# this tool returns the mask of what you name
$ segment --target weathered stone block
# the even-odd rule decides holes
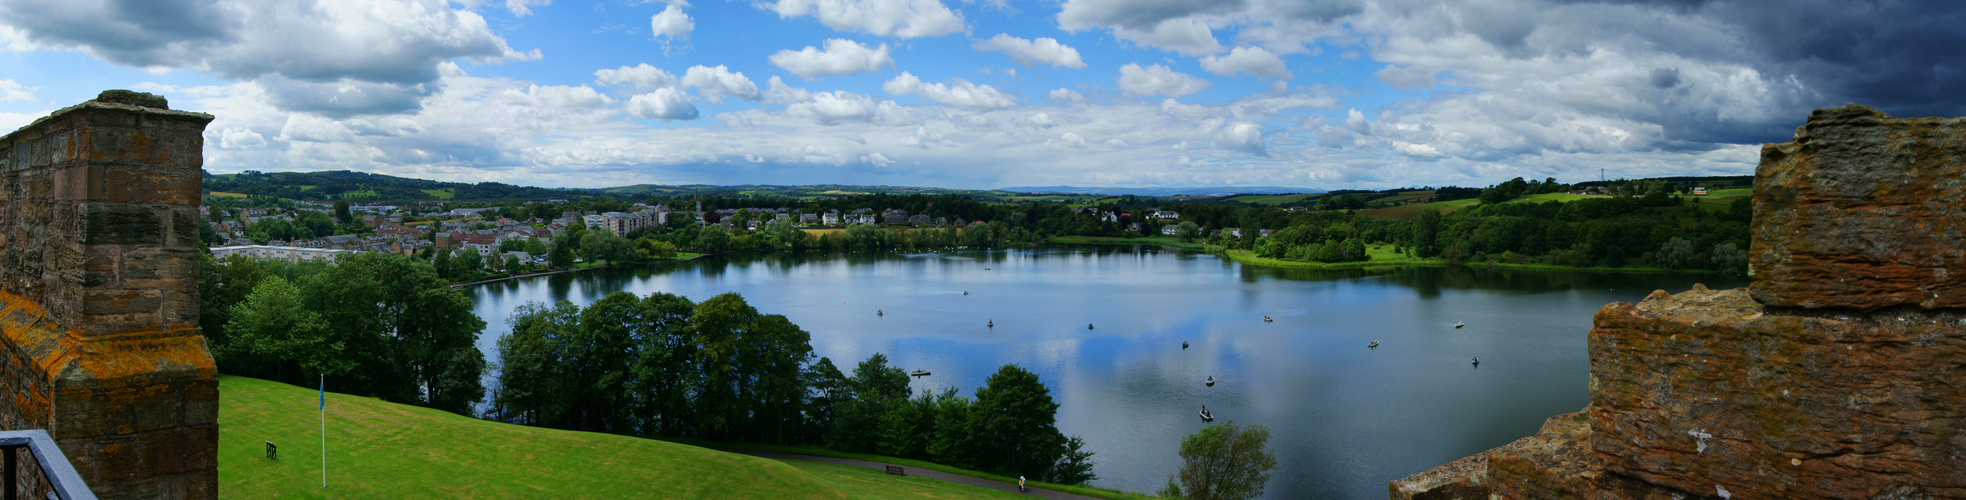
[[[82,208],[82,227],[81,242],[85,244],[113,244],[117,243],[162,244],[165,228],[163,219],[156,210],[148,206],[117,203],[83,203]]]
[[[1642,484],[1701,495],[1716,495],[1723,489],[1736,498],[1872,498],[1908,485],[1938,497],[1966,498],[1966,411],[1966,314],[1901,309],[1877,314],[1793,311],[1773,315],[1741,290],[1715,292],[1698,287],[1676,296],[1657,291],[1640,304],[1614,303],[1600,310],[1590,335],[1593,446],[1606,472]],[[1643,497],[1606,491],[1606,498]]]
[[[1966,162],[1966,120],[1955,118],[1896,119],[1864,106],[1816,110],[1790,143],[1765,145],[1755,181],[1751,253],[1752,297],[1765,305],[1784,307],[1876,309],[1912,304],[1926,309],[1966,307]]]

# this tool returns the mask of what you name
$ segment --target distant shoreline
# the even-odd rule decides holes
[[[450,284],[453,288],[458,288],[517,279],[602,269],[609,269],[658,262],[681,262],[699,258],[712,254],[700,253],[688,257],[676,259],[642,261],[622,264],[612,264],[604,266],[598,266],[583,268],[565,269],[509,276],[491,279]]]
[[[1570,271],[1637,274],[1716,274],[1711,270],[1694,269],[1672,270],[1649,267],[1576,267],[1545,264],[1529,264],[1478,262],[1452,266],[1438,258],[1403,258],[1398,261],[1374,260],[1333,263],[1282,260],[1256,256],[1245,250],[1226,249],[1220,246],[1195,243],[1169,242],[1167,237],[1121,238],[1105,237],[1064,236],[1051,238],[1050,242],[1060,244],[1122,245],[1153,245],[1218,255],[1242,264],[1260,267],[1287,269],[1348,269],[1450,267],[1550,271]]]

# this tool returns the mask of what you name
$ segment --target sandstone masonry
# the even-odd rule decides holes
[[[1747,290],[1711,291],[1702,286],[1676,296],[1658,290],[1639,303],[1613,303],[1598,311],[1590,337],[1592,403],[1581,412],[1552,418],[1537,435],[1389,484],[1392,499],[1506,498],[1685,499],[1689,498],[1882,499],[1966,498],[1966,296],[1966,119],[1894,119],[1864,106],[1817,110],[1791,143],[1767,145],[1756,175],[1751,284]]]
[[[113,89],[90,101],[63,109],[0,138],[0,428],[46,428],[96,494],[103,498],[216,498],[217,388],[213,362],[198,328],[198,214],[204,129],[212,115],[170,110],[162,96]],[[44,491],[38,470],[23,466],[21,480]]]

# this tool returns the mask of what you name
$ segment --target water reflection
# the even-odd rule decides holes
[[[878,351],[906,369],[932,369],[936,375],[911,382],[917,390],[957,386],[967,395],[1001,364],[1019,363],[1039,374],[1062,404],[1059,429],[1085,438],[1096,457],[1100,485],[1151,492],[1178,466],[1177,442],[1203,425],[1194,414],[1205,403],[1220,421],[1268,425],[1280,461],[1268,498],[1384,498],[1385,482],[1528,435],[1548,416],[1579,409],[1588,401],[1585,338],[1593,312],[1610,301],[1636,301],[1655,289],[1684,290],[1700,280],[1717,289],[1743,285],[1704,277],[1471,269],[1320,270],[1252,268],[1211,256],[1155,247],[1097,247],[1062,249],[974,251],[896,255],[796,255],[736,256],[535,278],[471,288],[480,314],[489,324],[481,345],[488,348],[507,331],[506,316],[522,302],[568,300],[585,305],[614,290],[675,293],[700,301],[724,292],[740,292],[759,310],[784,315],[811,333],[814,350],[845,368]]]

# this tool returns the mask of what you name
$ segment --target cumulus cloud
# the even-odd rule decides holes
[[[9,101],[33,101],[36,99],[32,92],[37,88],[27,87],[11,79],[0,79],[0,102]]]
[[[1374,74],[1389,86],[1401,90],[1409,90],[1416,89],[1423,90],[1433,88],[1436,83],[1434,73],[1418,66],[1401,67],[1389,65]]]
[[[960,78],[951,79],[948,84],[938,83],[925,83],[910,73],[904,72],[883,84],[882,89],[892,95],[919,94],[922,98],[932,101],[970,109],[997,109],[1013,106],[1017,103],[1015,98],[987,85],[974,84]]]
[[[352,0],[303,4],[249,0],[216,0],[192,2],[75,2],[67,0],[23,0],[0,3],[0,23],[9,26],[18,36],[40,47],[78,49],[113,63],[142,68],[184,68],[210,72],[231,80],[253,80],[272,75],[284,81],[269,83],[291,96],[274,104],[330,113],[399,112],[416,109],[415,103],[435,90],[440,63],[459,58],[484,62],[535,59],[539,53],[513,51],[476,12],[452,8],[443,0]],[[306,97],[337,93],[348,98],[316,100]],[[359,92],[335,91],[335,87],[362,86]],[[308,85],[327,86],[323,89],[299,89]]]
[[[809,45],[800,51],[782,50],[768,57],[771,63],[807,80],[812,80],[822,76],[841,76],[864,72],[873,73],[894,65],[888,45],[882,44],[876,49],[853,41],[840,39],[829,39],[824,42],[825,51]]]
[[[892,165],[894,162],[881,153],[876,152],[862,155],[859,158],[862,163],[866,163],[880,167],[886,167]]]
[[[723,65],[719,65],[713,68],[699,65],[690,67],[680,81],[683,86],[694,87],[704,96],[719,104],[724,97],[734,97],[745,100],[756,101],[762,97],[755,83],[739,72],[733,72]]]
[[[271,102],[282,109],[316,113],[327,116],[345,117],[361,115],[388,114],[410,112],[421,108],[423,99],[435,93],[443,86],[438,82],[408,84],[400,83],[381,83],[345,78],[327,82],[317,82],[292,79],[276,74],[259,77],[255,82],[271,97]]]
[[[829,125],[851,122],[904,123],[911,121],[906,111],[893,101],[878,99],[845,91],[811,92],[809,101],[791,104],[786,109],[788,115],[810,119],[819,123]]]
[[[1059,43],[1056,39],[1045,37],[1029,40],[1010,36],[1006,34],[999,34],[991,39],[976,43],[972,48],[982,51],[1003,51],[1019,64],[1029,67],[1036,63],[1047,64],[1054,67],[1067,67],[1082,70],[1085,66],[1077,49]]]
[[[1213,86],[1210,82],[1187,74],[1176,72],[1161,64],[1155,64],[1144,68],[1133,62],[1121,67],[1118,83],[1123,93],[1136,96],[1162,95],[1172,97],[1181,97],[1208,89]]]
[[[1078,102],[1085,102],[1085,97],[1077,92],[1064,88],[1060,88],[1050,91],[1047,95],[1047,99],[1055,103]]]
[[[531,6],[547,6],[551,4],[553,0],[506,0],[505,3],[506,8],[513,13],[515,17],[525,17],[532,14]]]
[[[1199,60],[1200,65],[1207,71],[1222,76],[1233,76],[1238,73],[1245,73],[1268,78],[1286,79],[1291,77],[1283,60],[1273,53],[1261,47],[1236,47],[1226,55],[1204,57]]]
[[[1262,127],[1252,123],[1230,123],[1221,128],[1216,137],[1214,143],[1216,147],[1249,153],[1261,156],[1267,155],[1262,137]]]
[[[227,128],[222,131],[219,146],[226,149],[243,149],[264,147],[267,143],[263,136],[249,129],[239,128]]]
[[[863,32],[875,35],[908,38],[939,36],[963,31],[964,20],[939,0],[779,0],[759,5],[773,11],[783,18],[811,16],[829,28],[844,32]]]
[[[596,70],[594,74],[598,82],[604,85],[649,88],[671,87],[676,85],[678,81],[674,75],[646,63],[642,63],[635,66],[624,66],[617,68]]]
[[[651,21],[652,35],[658,37],[667,37],[673,40],[686,40],[694,27],[693,19],[688,15],[682,12],[678,5],[667,5],[663,11],[652,16]]]
[[[650,93],[633,96],[630,100],[627,109],[630,114],[641,118],[665,121],[692,120],[699,118],[699,111],[689,100],[688,96],[678,89],[672,87],[658,89]]]

